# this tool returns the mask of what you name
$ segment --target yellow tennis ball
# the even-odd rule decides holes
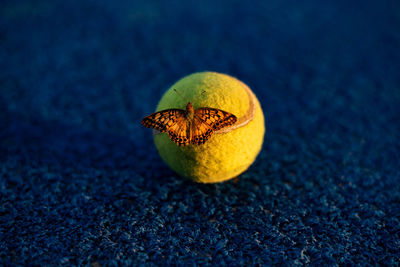
[[[170,168],[180,175],[200,183],[212,183],[221,182],[236,177],[247,169],[255,160],[262,147],[265,129],[264,118],[260,104],[252,91],[242,82],[228,75],[212,72],[202,72],[192,74],[181,79],[168,89],[159,102],[156,111],[175,108],[185,109],[188,101],[192,103],[194,109],[202,107],[216,108],[234,114],[237,118],[237,122],[233,125],[212,133],[210,139],[201,145],[177,146],[169,137],[167,133],[155,133],[154,138],[155,145],[161,157]]]

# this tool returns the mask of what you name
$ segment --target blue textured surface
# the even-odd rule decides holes
[[[396,265],[400,259],[400,51],[400,7],[398,1],[351,3],[347,1],[273,1],[174,1],[157,2],[69,1],[5,1],[0,10],[0,265],[31,264],[43,265],[156,263],[161,264],[300,264],[374,264]],[[264,148],[253,166],[236,180],[214,185],[196,184],[178,177],[161,162],[152,143],[151,131],[140,126],[140,119],[153,111],[163,92],[175,81],[185,75],[204,70],[223,72],[237,77],[249,85],[260,99],[267,119],[267,130]]]

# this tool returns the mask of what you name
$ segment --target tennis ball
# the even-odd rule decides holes
[[[167,133],[155,133],[154,138],[155,145],[161,157],[168,166],[180,175],[199,183],[213,183],[225,181],[237,176],[246,170],[255,160],[262,147],[265,129],[263,113],[259,102],[252,91],[242,82],[228,75],[212,72],[202,72],[192,74],[181,79],[171,86],[162,97],[157,107],[156,111],[175,108],[186,109],[187,102],[191,102],[194,108],[207,107],[220,109],[233,114],[237,117],[237,122],[233,125],[213,133],[209,140],[201,145],[177,146],[169,137]]]

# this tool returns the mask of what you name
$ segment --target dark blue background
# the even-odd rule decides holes
[[[400,5],[398,1],[221,1],[2,1],[0,12],[0,264],[113,264],[117,263],[200,264],[344,264],[361,264],[376,263],[393,265],[400,260],[400,144]],[[204,70],[227,73],[247,83],[259,97],[266,117],[266,137],[263,150],[251,168],[237,179],[220,184],[206,185],[196,184],[178,177],[161,162],[153,145],[151,131],[140,126],[140,119],[153,111],[163,92],[175,81],[188,74]]]

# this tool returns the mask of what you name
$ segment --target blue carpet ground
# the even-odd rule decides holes
[[[400,5],[398,1],[369,1],[358,4],[345,1],[116,1],[21,1],[3,1],[0,7],[0,265],[114,265],[118,264],[237,265],[261,265],[268,264],[301,265],[371,264],[396,265],[400,259],[400,33]],[[140,126],[141,118],[153,111],[163,92],[176,80],[190,73],[205,70],[221,72],[237,77],[249,85],[259,98],[265,112],[267,129],[264,148],[251,168],[237,179],[225,183],[209,185],[196,184],[178,177],[161,162],[153,145],[151,131]]]

